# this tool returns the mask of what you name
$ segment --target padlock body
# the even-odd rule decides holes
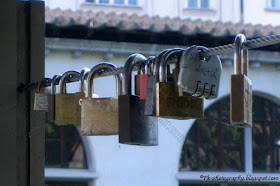
[[[203,118],[204,116],[203,103],[204,103],[203,99],[198,98],[186,95],[179,96],[178,92],[176,91],[174,87],[177,87],[171,82],[157,82],[156,85],[156,116],[159,117],[174,119],[190,119]]]
[[[145,100],[146,98],[147,87],[147,83],[149,75],[147,74],[142,74],[140,75],[139,76],[139,81],[140,91],[139,89],[140,93],[139,91],[140,95],[140,100]]]
[[[117,129],[119,128],[118,121],[118,99],[116,98],[84,98],[81,102],[81,127],[82,135],[88,136],[101,135],[117,135],[119,130]]]
[[[134,145],[153,146],[158,145],[158,122],[157,118],[144,115],[145,102],[144,100],[140,100],[139,96],[127,95],[120,95],[119,98],[119,143]]]
[[[74,125],[79,126],[81,126],[81,109],[80,100],[84,98],[85,98],[85,93],[83,92],[78,92],[76,93],[75,94],[75,111],[74,118],[75,116],[74,121],[75,119],[74,124]]]
[[[46,121],[50,123],[54,123],[55,121],[54,122],[55,118],[55,95],[49,94],[48,95],[48,112],[46,114]]]
[[[230,123],[233,124],[237,125],[241,127],[251,127],[252,125],[252,85],[251,81],[246,75],[242,74],[238,74],[236,75],[232,75],[231,78],[231,98],[230,96],[231,101],[230,108],[231,112],[230,117]]]
[[[55,100],[55,123],[59,125],[65,125],[69,124],[74,125],[75,119],[75,111],[76,107],[75,100],[75,94],[57,94]]]
[[[34,110],[38,111],[47,112],[48,112],[48,94],[44,93],[36,92],[35,95],[34,106]]]
[[[135,86],[135,95],[141,96],[140,95],[140,80],[139,75],[135,75],[134,77],[135,77],[134,81],[135,85],[134,88]]]
[[[147,116],[155,116],[156,114],[156,85],[158,78],[157,76],[149,76],[147,80],[147,84],[146,95],[145,107],[144,114]]]

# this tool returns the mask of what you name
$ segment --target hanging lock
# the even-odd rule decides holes
[[[240,34],[235,37],[235,53],[234,58],[235,74],[231,76],[231,87],[230,112],[230,123],[233,124],[238,125],[242,127],[252,127],[252,83],[248,76],[248,49],[242,49],[243,44],[246,40],[245,35]]]
[[[154,57],[152,56],[150,57],[149,57],[145,63],[139,65],[138,68],[138,73],[135,77],[135,95],[136,95],[140,96],[140,100],[144,100],[146,99],[147,85],[148,77],[150,76],[151,72],[150,67],[151,69],[151,62],[153,61]]]
[[[150,76],[149,76],[147,80],[146,99],[144,114],[147,116],[156,116],[156,83],[158,82],[159,78],[159,68],[161,59],[165,57],[164,55],[167,54],[173,50],[171,49],[166,49],[156,56],[155,58],[151,59],[152,65],[152,72]]]
[[[59,86],[60,86],[59,94],[56,95],[55,100],[55,123],[59,125],[65,125],[69,124],[74,125],[75,123],[76,104],[75,101],[75,93],[70,93],[72,94],[66,93],[66,86],[67,80],[71,77],[75,77],[73,76],[80,77],[80,73],[75,71],[69,71],[67,72],[66,72],[62,75]]]
[[[55,121],[55,101],[56,89],[56,85],[59,84],[60,78],[61,80],[61,75],[56,75],[54,76],[53,77],[51,83],[51,94],[48,94],[48,99],[47,97],[48,103],[48,112],[46,114],[46,121],[50,123],[54,123]]]
[[[133,145],[139,145],[154,146],[158,145],[158,122],[157,118],[144,116],[145,100],[140,100],[139,96],[131,94],[131,77],[133,68],[140,63],[145,63],[146,59],[143,55],[139,54],[132,54],[127,60],[124,66],[123,76],[122,93],[119,97],[119,142],[121,143]]]
[[[47,112],[48,112],[48,94],[43,92],[42,91],[42,84],[45,83],[51,82],[51,79],[49,78],[45,78],[43,79],[39,82],[37,92],[35,94],[34,106],[34,110],[38,111]]]
[[[85,89],[84,91],[85,80],[87,77],[90,70],[89,68],[85,68],[81,71],[80,76],[80,91],[75,93],[74,104],[75,102],[75,108],[74,121],[74,125],[79,126],[81,126],[81,106],[79,101],[84,98],[85,98]]]
[[[220,59],[217,54],[208,58],[201,59],[199,54],[199,50],[203,50],[207,48],[199,46],[192,46],[182,54],[180,62],[180,68],[178,80],[178,86],[182,88],[186,92],[191,95],[195,97],[204,98],[209,100],[217,98],[219,90],[219,87],[222,67]]]
[[[156,85],[156,116],[159,117],[174,119],[183,119],[202,118],[204,117],[203,104],[203,100],[199,98],[193,97],[182,93],[182,91],[178,90],[177,84],[177,80],[178,72],[177,74],[180,58],[184,50],[180,49],[176,49],[178,50],[174,50],[167,54],[165,56],[161,61],[159,69],[159,81]],[[173,82],[167,82],[167,74],[166,69],[169,62],[175,60],[175,68],[173,71]]]
[[[81,111],[82,109],[81,116],[82,120],[81,121],[81,125],[82,135],[90,136],[91,135],[117,135],[119,130],[118,121],[118,97],[112,98],[93,98],[93,83],[94,77],[104,70],[112,70],[116,68],[116,66],[110,63],[100,63],[92,68],[88,75],[87,81],[88,83],[87,93],[87,97],[81,100]],[[122,75],[116,75],[117,93],[119,96],[121,92],[121,85]]]

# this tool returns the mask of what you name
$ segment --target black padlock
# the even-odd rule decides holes
[[[54,123],[55,121],[55,99],[56,89],[56,85],[60,83],[59,82],[61,77],[61,75],[56,75],[52,78],[51,87],[51,94],[48,95],[48,112],[46,114],[46,121],[50,123]]]
[[[123,78],[122,91],[122,95],[119,96],[119,143],[134,145],[153,146],[158,145],[158,122],[157,118],[144,115],[145,100],[140,100],[140,97],[136,95],[131,95],[131,74],[134,67],[140,63],[145,63],[146,59],[143,55],[139,54],[132,54],[127,60],[124,67]]]

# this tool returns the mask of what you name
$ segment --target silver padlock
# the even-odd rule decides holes
[[[186,92],[191,95],[195,97],[203,98],[208,99],[213,99],[217,98],[219,90],[220,79],[221,75],[222,65],[220,59],[218,55],[214,55],[208,58],[201,59],[200,54],[199,56],[199,51],[206,49],[205,47],[197,46],[192,46],[184,52],[181,57],[180,64],[180,69],[178,79],[178,86],[182,88]]]
[[[230,115],[230,123],[242,127],[252,127],[252,83],[248,76],[248,49],[242,49],[243,44],[246,40],[245,35],[240,34],[235,37],[235,53],[234,58],[235,74],[231,76],[231,82]]]
[[[39,82],[37,92],[35,94],[34,106],[34,110],[38,111],[47,112],[48,112],[48,94],[43,92],[42,91],[42,85],[45,83],[50,83],[51,81],[51,79],[49,78],[45,78],[43,79]]]

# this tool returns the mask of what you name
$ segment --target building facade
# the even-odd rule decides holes
[[[45,173],[47,185],[62,185],[131,186],[146,185],[159,186],[226,185],[232,186],[241,184],[252,185],[280,185],[280,120],[278,114],[279,110],[280,70],[279,45],[261,50],[250,50],[249,55],[250,62],[249,69],[249,76],[253,83],[254,99],[254,124],[253,128],[239,129],[215,122],[215,118],[228,120],[229,113],[230,78],[233,73],[234,65],[233,53],[220,55],[223,66],[219,95],[218,99],[204,102],[206,120],[183,120],[159,119],[159,145],[154,147],[147,147],[118,144],[118,136],[100,136],[80,137],[80,129],[70,126],[61,127],[51,124],[47,124],[46,133],[46,168]],[[46,10],[47,37],[46,42],[46,77],[52,77],[57,74],[61,74],[68,70],[75,70],[80,71],[85,67],[91,68],[98,63],[106,61],[122,67],[128,56],[139,52],[147,57],[157,55],[164,49],[177,47],[184,48],[195,44],[210,47],[232,43],[236,34],[243,33],[249,38],[279,33],[278,27],[266,26],[256,26],[239,24],[242,20],[246,23],[254,23],[246,15],[246,0],[242,11],[240,1],[185,1],[166,2],[156,1],[113,1],[109,0],[75,1],[55,1],[47,0],[46,5],[51,8]],[[101,97],[116,96],[115,82],[113,77],[95,79],[94,92]],[[68,84],[68,92],[74,92],[78,90],[79,83]],[[274,6],[277,10],[277,3],[265,4],[269,1],[264,1],[264,12],[268,11],[266,6]],[[210,22],[206,20],[227,22],[231,23]],[[276,16],[272,19],[277,19],[278,11],[273,12]],[[223,16],[219,15],[220,7],[224,7],[221,11]],[[219,180],[210,180],[219,176]],[[260,177],[268,179],[259,181]],[[52,10],[59,7],[63,10]],[[236,180],[229,179],[236,176]],[[153,18],[156,14],[160,17]]]

